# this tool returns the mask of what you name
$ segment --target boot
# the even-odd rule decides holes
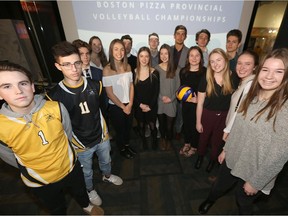
[[[165,151],[166,149],[166,142],[165,138],[160,138],[160,150]]]
[[[198,157],[194,167],[196,168],[194,169],[200,169],[202,165],[203,160],[203,156],[198,155]]]
[[[168,139],[166,139],[166,150],[168,151],[172,150],[171,141]]]
[[[152,148],[153,150],[157,150],[158,143],[157,136],[157,130],[155,127],[155,129],[151,131],[152,137],[151,135],[152,139]]]
[[[206,166],[206,170],[209,174],[211,172],[215,164],[215,161],[214,160],[210,160],[207,167]]]
[[[140,134],[142,142],[143,148],[144,151],[148,150],[148,147],[145,135],[145,127],[141,128],[140,129]]]

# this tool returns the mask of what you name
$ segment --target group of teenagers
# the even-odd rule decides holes
[[[0,111],[0,126],[6,130],[0,130],[0,155],[3,161],[20,169],[22,180],[47,207],[51,214],[66,214],[66,209],[64,189],[68,189],[85,212],[92,215],[105,214],[100,206],[103,202],[93,186],[93,155],[96,153],[103,180],[119,186],[124,182],[121,178],[111,173],[110,139],[108,130],[110,121],[115,133],[115,140],[121,155],[128,159],[134,158],[137,153],[129,144],[130,134],[134,117],[136,119],[144,149],[148,148],[145,131],[149,127],[153,149],[170,150],[174,132],[179,133],[183,130],[184,144],[179,153],[187,157],[198,153],[195,168],[200,169],[206,154],[209,153],[209,162],[206,171],[210,172],[215,164],[220,163],[219,172],[207,198],[199,207],[199,214],[206,214],[220,196],[236,185],[235,194],[240,214],[252,214],[254,201],[262,194],[268,195],[273,187],[276,179],[288,159],[287,131],[288,109],[287,105],[288,89],[288,49],[282,48],[276,49],[268,53],[259,64],[259,57],[252,51],[246,50],[238,54],[242,36],[240,30],[234,29],[227,33],[226,53],[221,47],[208,52],[207,45],[210,39],[210,32],[204,28],[196,34],[196,45],[189,48],[184,45],[187,34],[186,26],[178,25],[174,32],[175,45],[162,44],[158,51],[159,37],[155,32],[148,36],[149,46],[140,47],[135,57],[131,52],[133,39],[128,35],[112,40],[109,47],[109,58],[106,57],[100,38],[93,35],[88,43],[79,39],[71,43],[66,41],[60,42],[52,47],[56,68],[63,73],[64,79],[44,95],[34,95],[35,90],[32,75],[28,70],[17,64],[9,62],[0,62],[0,99],[5,101]],[[176,90],[182,85],[189,86],[193,91],[193,97],[187,101],[177,101]],[[157,138],[157,121],[159,121],[160,143]]]

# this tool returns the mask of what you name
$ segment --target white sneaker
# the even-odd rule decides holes
[[[115,175],[111,174],[109,178],[105,177],[105,176],[104,174],[102,180],[105,182],[109,182],[114,184],[115,185],[122,185],[123,181],[121,178]]]
[[[83,208],[84,212],[89,215],[99,215],[97,216],[101,215],[104,215],[104,211],[101,207],[89,204],[89,206],[85,208]]]
[[[88,194],[90,202],[94,205],[100,206],[102,204],[102,200],[95,190],[90,191],[92,192],[88,192]]]

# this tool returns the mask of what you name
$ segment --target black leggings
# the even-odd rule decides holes
[[[165,114],[159,114],[158,116],[159,124],[159,128],[161,136],[161,138],[168,139],[168,140],[172,140],[173,134],[173,127],[175,119],[175,117],[170,117]]]
[[[209,194],[208,199],[209,200],[214,202],[219,198],[225,194],[231,188],[236,186],[235,196],[239,210],[239,214],[243,214],[250,215],[253,213],[253,205],[254,201],[263,193],[260,190],[259,192],[252,196],[247,196],[243,188],[245,181],[240,178],[233,176],[230,172],[232,171],[227,166],[225,161],[221,164],[217,179],[213,185]]]
[[[120,150],[129,145],[130,137],[130,131],[132,127],[132,111],[128,116],[126,113],[125,114],[121,108],[115,105],[111,105],[110,103],[109,108],[109,114],[113,128],[115,129],[116,135],[116,141],[117,145]]]

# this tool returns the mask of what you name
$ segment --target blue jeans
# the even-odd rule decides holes
[[[93,171],[92,167],[93,163],[93,156],[95,152],[98,158],[99,167],[103,175],[110,175],[111,173],[111,161],[110,152],[111,148],[110,144],[110,140],[109,139],[107,140],[102,142],[98,144],[93,147],[86,150],[87,151],[79,152],[78,154],[78,158],[80,162],[83,167],[84,179],[85,179],[86,187],[87,190],[90,191],[94,189],[93,184]]]

